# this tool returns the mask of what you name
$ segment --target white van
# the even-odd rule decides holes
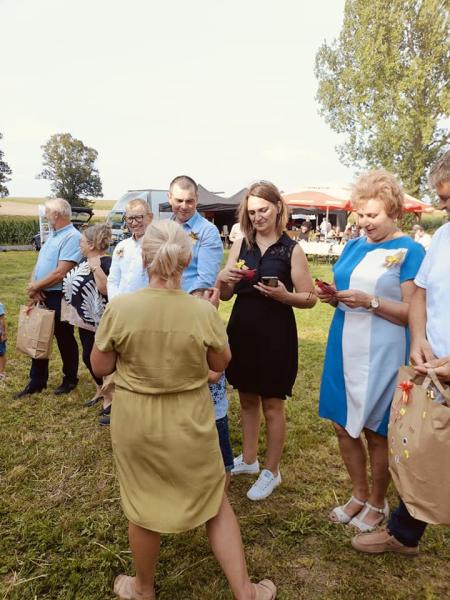
[[[172,212],[160,212],[160,205],[168,202],[167,196],[168,190],[154,189],[145,189],[143,190],[130,190],[121,197],[116,203],[108,215],[108,220],[111,224],[113,237],[112,242],[113,246],[128,235],[125,230],[124,225],[124,220],[125,208],[129,201],[137,199],[142,199],[147,202],[153,214],[155,219],[166,219],[172,216]]]

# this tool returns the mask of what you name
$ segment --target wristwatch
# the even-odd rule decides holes
[[[380,306],[380,300],[378,296],[374,296],[370,301],[368,308],[369,311],[373,311],[379,308]]]

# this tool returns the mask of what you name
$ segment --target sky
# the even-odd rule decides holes
[[[354,178],[354,172],[340,164],[334,147],[341,141],[318,114],[317,83],[314,74],[315,55],[321,44],[338,36],[342,23],[345,0],[168,0],[76,0],[0,0],[3,56],[0,83],[0,146],[13,173],[8,186],[11,196],[49,196],[51,182],[35,179],[42,168],[42,146],[53,134],[66,132],[98,151],[98,165],[105,199],[116,199],[128,189],[166,188],[173,176],[188,174],[209,189],[232,194],[257,179],[272,180],[283,192],[293,192],[306,185],[345,185]]]

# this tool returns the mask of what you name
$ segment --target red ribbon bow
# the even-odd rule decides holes
[[[410,392],[414,386],[414,384],[410,381],[406,380],[399,383],[398,388],[402,390],[403,392],[402,398],[402,402],[403,404],[407,404],[408,403],[409,395]]]

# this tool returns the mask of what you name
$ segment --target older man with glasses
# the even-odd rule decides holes
[[[141,199],[136,199],[129,202],[126,207],[125,220],[128,228],[132,236],[120,242],[116,247],[113,254],[111,267],[107,283],[108,300],[110,300],[119,294],[132,292],[147,286],[149,282],[147,273],[143,266],[141,253],[142,239],[146,229],[153,219],[153,215],[146,201]]]
[[[127,203],[125,214],[125,221],[132,236],[118,243],[112,257],[112,261],[107,281],[107,292],[109,301],[117,295],[136,291],[148,286],[149,281],[147,272],[143,265],[141,250],[142,250],[142,240],[147,227],[153,219],[153,215],[146,201],[141,199],[135,199]],[[99,423],[104,426],[110,425],[111,404],[102,410]]]

